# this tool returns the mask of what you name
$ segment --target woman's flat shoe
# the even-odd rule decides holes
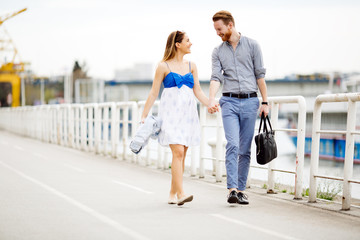
[[[177,204],[177,200],[174,198],[175,199],[169,198],[168,200],[168,204]]]
[[[177,205],[180,206],[187,202],[191,202],[193,199],[193,195],[189,195],[191,196],[186,196],[182,198],[177,201]]]

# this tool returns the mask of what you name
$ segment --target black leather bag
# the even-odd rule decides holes
[[[262,114],[260,122],[260,125],[258,135],[255,136],[256,150],[257,163],[263,165],[268,163],[272,160],[277,157],[277,148],[274,135],[275,134],[273,130],[272,129],[270,121],[268,117],[269,116],[264,117],[264,114]],[[270,129],[268,130],[266,121],[268,122]],[[262,124],[264,123],[263,128],[261,133]]]

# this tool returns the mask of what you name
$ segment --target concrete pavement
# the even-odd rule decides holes
[[[360,218],[357,214],[360,210],[354,209],[351,214],[319,208],[327,203],[308,205],[305,201],[291,201],[292,196],[287,194],[267,195],[264,189],[254,188],[248,190],[250,204],[246,206],[231,206],[226,203],[227,190],[224,183],[215,183],[213,178],[198,179],[185,174],[184,185],[186,192],[194,195],[194,201],[181,207],[167,204],[167,200],[171,176],[169,171],[164,171],[127,162],[42,142],[0,131],[0,240],[84,239],[88,240],[99,239],[214,239],[360,239]]]

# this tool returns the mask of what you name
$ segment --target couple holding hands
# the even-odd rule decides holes
[[[162,120],[161,130],[159,136],[159,143],[164,146],[169,146],[172,153],[171,175],[172,174],[171,186],[168,203],[182,205],[193,200],[193,196],[185,194],[183,187],[183,177],[185,156],[189,146],[200,145],[200,126],[195,97],[208,108],[208,113],[215,113],[221,109],[226,140],[226,156],[227,186],[229,193],[226,201],[231,204],[249,204],[247,196],[243,193],[246,187],[247,178],[250,164],[251,146],[257,114],[260,105],[260,115],[263,113],[267,115],[269,111],[267,100],[267,89],[264,77],[266,71],[263,65],[261,49],[257,42],[240,34],[236,31],[234,18],[229,11],[219,11],[213,17],[214,27],[217,35],[224,41],[212,51],[212,73],[210,81],[209,98],[204,94],[200,86],[197,67],[194,63],[184,59],[185,55],[191,53],[190,49],[192,44],[185,32],[177,31],[171,33],[167,40],[164,57],[157,67],[151,90],[145,104],[141,119],[143,123],[160,91],[161,83],[165,86],[160,99],[159,116]],[[214,99],[222,83],[222,96],[218,102]],[[256,95],[259,89],[263,100],[261,105]]]

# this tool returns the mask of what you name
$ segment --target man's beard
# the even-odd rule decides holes
[[[222,39],[224,42],[229,40],[231,36],[231,34],[232,34],[230,30],[227,32],[226,32],[222,38]]]

